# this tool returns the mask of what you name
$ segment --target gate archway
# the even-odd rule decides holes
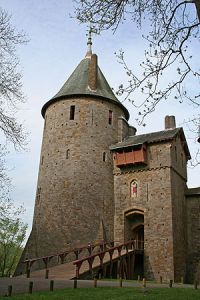
[[[140,210],[134,210],[136,209],[126,212],[124,218],[125,222],[124,227],[125,225],[124,231],[125,235],[124,237],[125,241],[131,240],[135,240],[136,248],[140,248],[143,247],[144,239],[144,211]],[[144,274],[144,255],[140,253],[141,254],[135,254],[135,260],[133,274],[134,272],[134,278],[136,279],[138,275],[143,276]]]

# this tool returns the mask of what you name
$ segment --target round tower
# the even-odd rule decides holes
[[[24,257],[42,256],[61,251],[87,243],[102,239],[113,240],[114,212],[113,167],[112,156],[109,149],[110,145],[118,141],[118,118],[122,117],[128,120],[129,114],[125,107],[120,103],[113,93],[98,65],[96,55],[91,53],[91,45],[89,42],[87,54],[57,94],[42,107],[42,115],[45,120],[41,153],[34,215],[32,231],[25,250]]]

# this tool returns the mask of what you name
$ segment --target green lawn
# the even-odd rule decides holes
[[[84,300],[82,299],[91,300],[110,300],[114,299],[123,300],[139,300],[146,299],[176,300],[193,300],[200,299],[200,290],[196,290],[188,288],[159,288],[147,289],[144,292],[143,289],[135,288],[116,288],[82,288],[74,289],[70,288],[63,290],[56,290],[53,292],[36,292],[31,295],[26,294],[13,296],[9,299],[28,300]],[[7,299],[4,297],[0,297],[0,300]]]

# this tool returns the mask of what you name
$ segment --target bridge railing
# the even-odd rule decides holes
[[[84,262],[87,261],[87,262],[89,266],[89,271],[92,272],[92,271],[94,260],[97,256],[99,258],[100,266],[103,267],[103,261],[106,253],[109,253],[109,261],[111,262],[113,259],[113,254],[117,249],[118,255],[119,258],[121,255],[122,250],[126,250],[126,254],[127,254],[136,250],[143,250],[144,248],[144,242],[142,241],[136,240],[132,240],[127,242],[119,244],[118,245],[102,251],[98,253],[93,254],[75,261],[72,263],[74,264],[76,269],[75,272],[77,274],[74,276],[78,279],[80,276],[80,270]]]
[[[60,260],[61,265],[62,264],[64,263],[66,258],[69,254],[73,254],[75,255],[75,259],[78,260],[81,253],[85,250],[87,250],[89,255],[91,256],[95,248],[99,247],[99,251],[97,252],[101,252],[105,250],[107,246],[108,247],[112,247],[114,246],[114,242],[107,242],[103,241],[95,244],[89,243],[86,245],[62,252],[41,257],[37,258],[33,258],[27,259],[22,263],[26,264],[26,271],[27,277],[30,277],[31,268],[35,262],[43,261],[45,269],[49,269],[48,268],[50,262],[53,258],[57,258],[58,260],[58,264]]]

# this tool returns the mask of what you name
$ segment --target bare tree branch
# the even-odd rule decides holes
[[[160,0],[156,1],[152,0],[148,1],[131,0],[127,1],[121,0],[102,1],[98,0],[75,0],[76,5],[75,12],[76,16],[80,22],[85,23],[89,21],[100,31],[104,30],[111,29],[115,32],[120,24],[126,21],[126,17],[135,22],[140,28],[144,22],[148,25],[149,31],[148,36],[143,36],[149,44],[149,48],[145,52],[145,60],[140,64],[141,70],[141,74],[137,74],[127,65],[129,65],[125,58],[124,51],[120,50],[116,55],[118,60],[123,67],[128,77],[127,83],[120,84],[117,94],[124,96],[124,101],[128,100],[139,110],[137,120],[139,124],[144,124],[144,120],[147,115],[155,110],[157,104],[173,95],[174,99],[181,103],[185,100],[190,102],[198,108],[200,105],[200,96],[199,92],[200,74],[199,66],[194,63],[190,48],[193,41],[199,41],[200,15],[200,0]],[[196,84],[197,88],[189,92],[186,84],[192,80]],[[173,77],[168,76],[169,72],[173,73]],[[138,90],[141,96],[138,97]]]
[[[19,124],[16,118],[16,114],[19,103],[24,102],[24,96],[22,92],[22,84],[21,82],[22,76],[18,69],[19,69],[19,60],[16,54],[16,46],[24,44],[28,41],[24,33],[16,32],[15,28],[11,24],[11,16],[9,16],[7,12],[0,8],[0,131],[4,134],[7,139],[12,142],[15,148],[23,148],[26,144],[26,134],[22,125],[23,124]]]

